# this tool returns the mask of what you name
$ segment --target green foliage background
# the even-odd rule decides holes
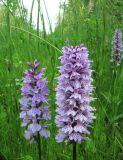
[[[52,119],[50,122],[51,137],[47,140],[41,138],[43,156],[43,160],[71,160],[72,145],[60,144],[55,143],[55,137],[57,129],[54,123],[55,111],[56,106],[55,103],[55,93],[56,81],[55,77],[59,75],[57,67],[59,64],[58,58],[61,54],[60,50],[63,46],[68,44],[73,45],[84,43],[89,50],[89,56],[92,61],[93,59],[93,76],[95,89],[94,96],[96,100],[92,105],[96,107],[96,114],[97,118],[91,130],[90,140],[86,141],[79,145],[77,147],[78,160],[123,160],[123,61],[120,66],[115,68],[117,71],[117,77],[112,76],[114,68],[110,62],[112,50],[112,42],[115,28],[120,28],[123,32],[123,0],[68,0],[67,3],[60,4],[60,9],[62,9],[63,13],[58,15],[57,25],[54,32],[52,32],[51,24],[49,19],[50,34],[46,33],[42,8],[40,4],[40,0],[38,0],[39,8],[38,6],[37,27],[32,24],[32,13],[27,20],[27,11],[20,0],[2,0],[0,7],[0,156],[0,160],[4,157],[8,160],[38,160],[37,144],[30,144],[23,138],[23,130],[20,126],[21,122],[19,118],[20,106],[19,102],[20,94],[20,88],[22,84],[23,71],[27,68],[27,62],[36,59],[41,62],[41,67],[46,67],[46,76],[48,77],[50,94],[49,95],[49,102],[52,115]],[[40,18],[41,20],[43,30],[40,32]],[[32,11],[33,7],[33,0],[32,5]]]

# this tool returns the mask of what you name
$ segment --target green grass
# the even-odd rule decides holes
[[[20,88],[22,84],[23,71],[27,68],[27,62],[36,59],[41,62],[41,67],[46,67],[46,75],[49,82],[49,104],[52,115],[52,119],[50,122],[51,137],[47,140],[41,139],[43,150],[43,160],[71,160],[71,156],[72,146],[64,143],[60,144],[56,143],[55,138],[57,131],[57,129],[54,123],[55,111],[56,106],[55,103],[55,89],[57,82],[55,78],[59,75],[57,67],[59,64],[58,58],[61,54],[61,50],[62,46],[66,45],[66,38],[68,38],[70,45],[75,45],[83,42],[89,50],[89,57],[93,62],[92,66],[94,71],[93,76],[94,81],[93,83],[95,90],[93,95],[97,100],[91,105],[96,107],[96,119],[91,130],[90,140],[77,145],[78,160],[123,160],[123,61],[117,69],[117,74],[116,79],[113,78],[112,73],[112,66],[110,62],[112,47],[112,42],[115,28],[119,27],[123,32],[123,14],[120,13],[123,8],[122,1],[116,2],[108,0],[100,0],[96,1],[92,0],[87,3],[85,3],[80,0],[69,0],[68,5],[63,4],[64,17],[61,22],[60,15],[58,18],[58,23],[54,33],[49,34],[43,39],[44,32],[37,33],[37,32],[24,17],[23,13],[19,18],[15,14],[15,10],[12,8],[11,12],[8,11],[8,7],[5,6],[0,8],[0,17],[2,17],[0,20],[0,154],[2,154],[9,160],[38,160],[37,144],[30,144],[23,137],[23,130],[20,126],[21,122],[19,118],[20,106],[19,102],[20,96]],[[14,5],[15,7],[19,6],[15,1]],[[14,1],[14,0],[11,0],[9,8]],[[23,11],[22,7],[20,11]]]

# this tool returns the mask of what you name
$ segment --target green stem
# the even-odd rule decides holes
[[[76,160],[76,142],[73,142],[73,160]]]
[[[38,144],[38,150],[39,160],[43,159],[41,157],[41,141],[39,133],[38,134],[37,142]]]

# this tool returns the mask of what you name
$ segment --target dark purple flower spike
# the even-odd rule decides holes
[[[115,32],[113,44],[112,55],[112,60],[111,61],[116,64],[119,65],[120,65],[122,57],[123,48],[122,39],[122,31],[121,33],[120,29],[116,29]]]

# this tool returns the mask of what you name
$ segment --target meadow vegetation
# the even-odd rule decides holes
[[[21,125],[21,120],[19,117],[21,107],[19,102],[21,90],[23,73],[27,68],[27,63],[36,59],[40,62],[40,66],[46,68],[46,76],[48,80],[49,94],[49,104],[52,117],[49,126],[51,134],[51,137],[47,139],[41,138],[43,160],[71,160],[71,146],[64,143],[58,144],[55,140],[57,129],[54,121],[56,113],[55,112],[56,107],[55,100],[56,94],[55,90],[57,83],[56,77],[59,76],[58,67],[60,64],[58,57],[61,56],[61,47],[68,45],[77,45],[83,42],[89,51],[89,58],[93,61],[92,65],[93,73],[93,84],[95,88],[92,96],[97,99],[92,104],[96,109],[96,119],[93,124],[93,128],[91,129],[90,140],[85,141],[77,146],[78,160],[123,160],[123,62],[118,66],[113,65],[111,62],[111,57],[112,53],[114,32],[116,28],[120,28],[123,33],[123,4],[122,0],[68,0],[67,2],[60,5],[60,10],[63,11],[58,14],[56,27],[53,32],[49,18],[49,24],[50,32],[47,34],[42,9],[40,4],[40,0],[38,0],[38,6],[37,25],[32,24],[32,13],[34,2],[34,0],[32,2],[31,12],[29,18],[27,18],[28,13],[21,0],[2,0],[0,4],[0,157],[4,156],[6,160],[38,160],[38,155],[37,144],[31,144],[27,141],[25,139],[23,135],[24,131]],[[114,77],[114,71],[116,72]]]

